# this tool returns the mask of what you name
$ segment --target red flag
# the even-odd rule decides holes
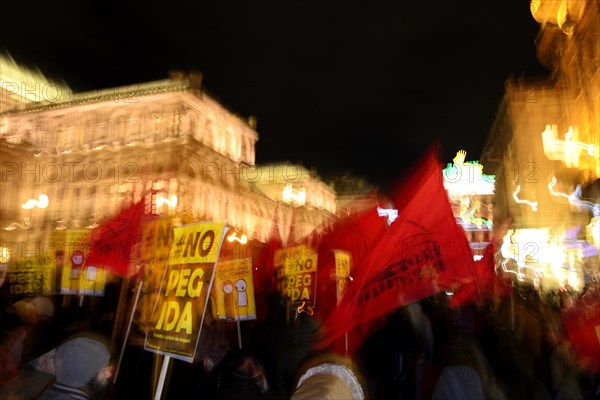
[[[426,157],[394,199],[394,203],[399,207],[399,216],[390,226],[362,264],[337,309],[323,324],[316,347],[323,349],[354,326],[383,315],[402,306],[440,292],[470,277],[473,257],[464,232],[456,223],[442,180],[442,171],[434,151],[429,151]]]
[[[497,245],[494,241],[486,246],[482,260],[476,261],[473,270],[473,281],[462,285],[454,292],[449,306],[453,308],[466,304],[471,304],[479,302],[486,302],[501,298],[510,296],[512,292],[512,287],[503,281],[502,277],[497,275],[495,269],[495,253]]]
[[[121,211],[118,215],[106,221],[92,231],[91,237],[90,250],[85,262],[86,266],[90,265],[107,268],[119,275],[124,276],[129,276],[129,266],[131,258],[131,249],[140,239],[141,235],[140,222],[144,213],[145,205],[143,198],[142,200]]]
[[[561,316],[570,341],[577,355],[581,367],[593,374],[600,374],[600,288],[595,288],[586,293],[570,307],[563,309]]]
[[[339,221],[332,227],[332,231],[322,239],[318,247],[317,292],[318,304],[315,311],[318,319],[323,320],[332,313],[337,302],[337,287],[340,283],[336,277],[336,267],[335,250],[341,250],[350,254],[350,274],[353,275],[372,247],[379,241],[387,227],[386,219],[378,215],[375,206],[367,212],[347,217]]]

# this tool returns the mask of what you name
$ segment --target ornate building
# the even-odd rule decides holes
[[[205,93],[201,87],[201,73],[170,73],[170,79],[118,88],[73,94],[66,88],[54,86],[60,95],[46,96],[42,89],[50,84],[35,86],[31,82],[42,82],[41,75],[23,71],[17,76],[2,76],[2,100],[0,149],[2,157],[2,195],[0,201],[0,229],[3,248],[11,244],[10,253],[22,257],[43,253],[43,244],[48,231],[70,228],[93,228],[104,219],[115,214],[124,202],[140,199],[147,192],[147,212],[185,214],[197,220],[225,220],[228,225],[241,230],[251,239],[265,241],[273,225],[275,204],[281,202],[280,231],[289,233],[293,206],[300,217],[300,235],[306,234],[335,213],[335,193],[313,174],[305,186],[308,194],[303,204],[291,205],[282,195],[287,184],[298,185],[298,178],[272,177],[255,165],[255,144],[258,139],[254,118],[244,119],[230,112]],[[28,97],[23,97],[22,87],[30,87]],[[21,207],[29,200],[33,208]],[[43,91],[35,95],[35,87]]]
[[[509,229],[502,248],[503,266],[512,263],[513,271],[520,280],[529,279],[536,285],[553,288],[569,286],[580,290],[590,277],[598,275],[598,222],[600,200],[592,189],[597,184],[600,173],[599,150],[600,138],[600,26],[597,22],[600,17],[598,1],[552,1],[536,0],[531,2],[532,16],[541,24],[537,40],[537,57],[551,72],[549,79],[509,79],[506,84],[506,91],[481,158],[483,164],[497,177],[495,203],[495,219],[498,223],[509,222]]]

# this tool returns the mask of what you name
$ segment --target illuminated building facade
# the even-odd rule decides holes
[[[495,219],[499,224],[507,220],[510,224],[502,250],[503,265],[515,273],[520,280],[529,280],[543,288],[573,288],[580,291],[585,283],[598,277],[598,240],[597,236],[600,199],[592,187],[597,186],[600,173],[599,151],[600,141],[600,44],[599,6],[597,1],[531,1],[532,16],[541,24],[537,42],[537,57],[552,73],[548,80],[509,79],[506,84],[506,91],[481,158],[482,162],[497,178],[495,202]]]
[[[123,204],[146,196],[147,212],[188,216],[195,220],[225,220],[228,225],[242,231],[251,239],[265,241],[271,229],[276,203],[281,202],[279,224],[282,232],[289,232],[293,205],[283,201],[283,191],[288,182],[267,174],[267,169],[255,167],[255,144],[258,138],[253,117],[247,120],[230,112],[201,90],[201,74],[172,72],[168,80],[75,94],[61,87],[62,95],[45,96],[44,92],[33,94],[42,78],[31,72],[21,71],[19,76],[2,76],[2,100],[0,149],[2,157],[2,195],[0,201],[0,230],[3,245],[11,244],[11,253],[18,257],[39,255],[48,231],[58,229],[93,228],[104,219],[115,214]],[[315,178],[305,184],[306,196],[300,215],[301,227],[297,235],[305,234],[335,213],[335,192]],[[22,208],[28,200],[39,200],[43,194],[48,198],[46,207]],[[262,190],[269,185],[278,187],[279,198]],[[29,97],[23,97],[21,86],[29,92]]]

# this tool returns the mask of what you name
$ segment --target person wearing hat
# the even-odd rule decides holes
[[[55,370],[55,381],[40,396],[39,400],[68,399],[86,400],[94,398],[96,392],[106,386],[112,376],[112,366],[109,362],[111,354],[102,339],[89,336],[78,336],[68,340],[57,348],[54,360]]]
[[[362,375],[354,364],[349,358],[334,354],[317,354],[307,359],[298,372],[298,378],[291,396],[291,400],[310,400],[314,399],[335,400],[365,400],[367,396],[364,379]]]

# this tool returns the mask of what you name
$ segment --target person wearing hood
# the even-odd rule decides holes
[[[110,363],[110,354],[108,348],[104,343],[102,339],[89,336],[78,336],[68,340],[59,346],[56,350],[54,361],[55,373],[55,382],[42,392],[39,400],[68,399],[74,399],[81,400],[94,399],[98,392],[108,384],[113,372],[113,367]]]

